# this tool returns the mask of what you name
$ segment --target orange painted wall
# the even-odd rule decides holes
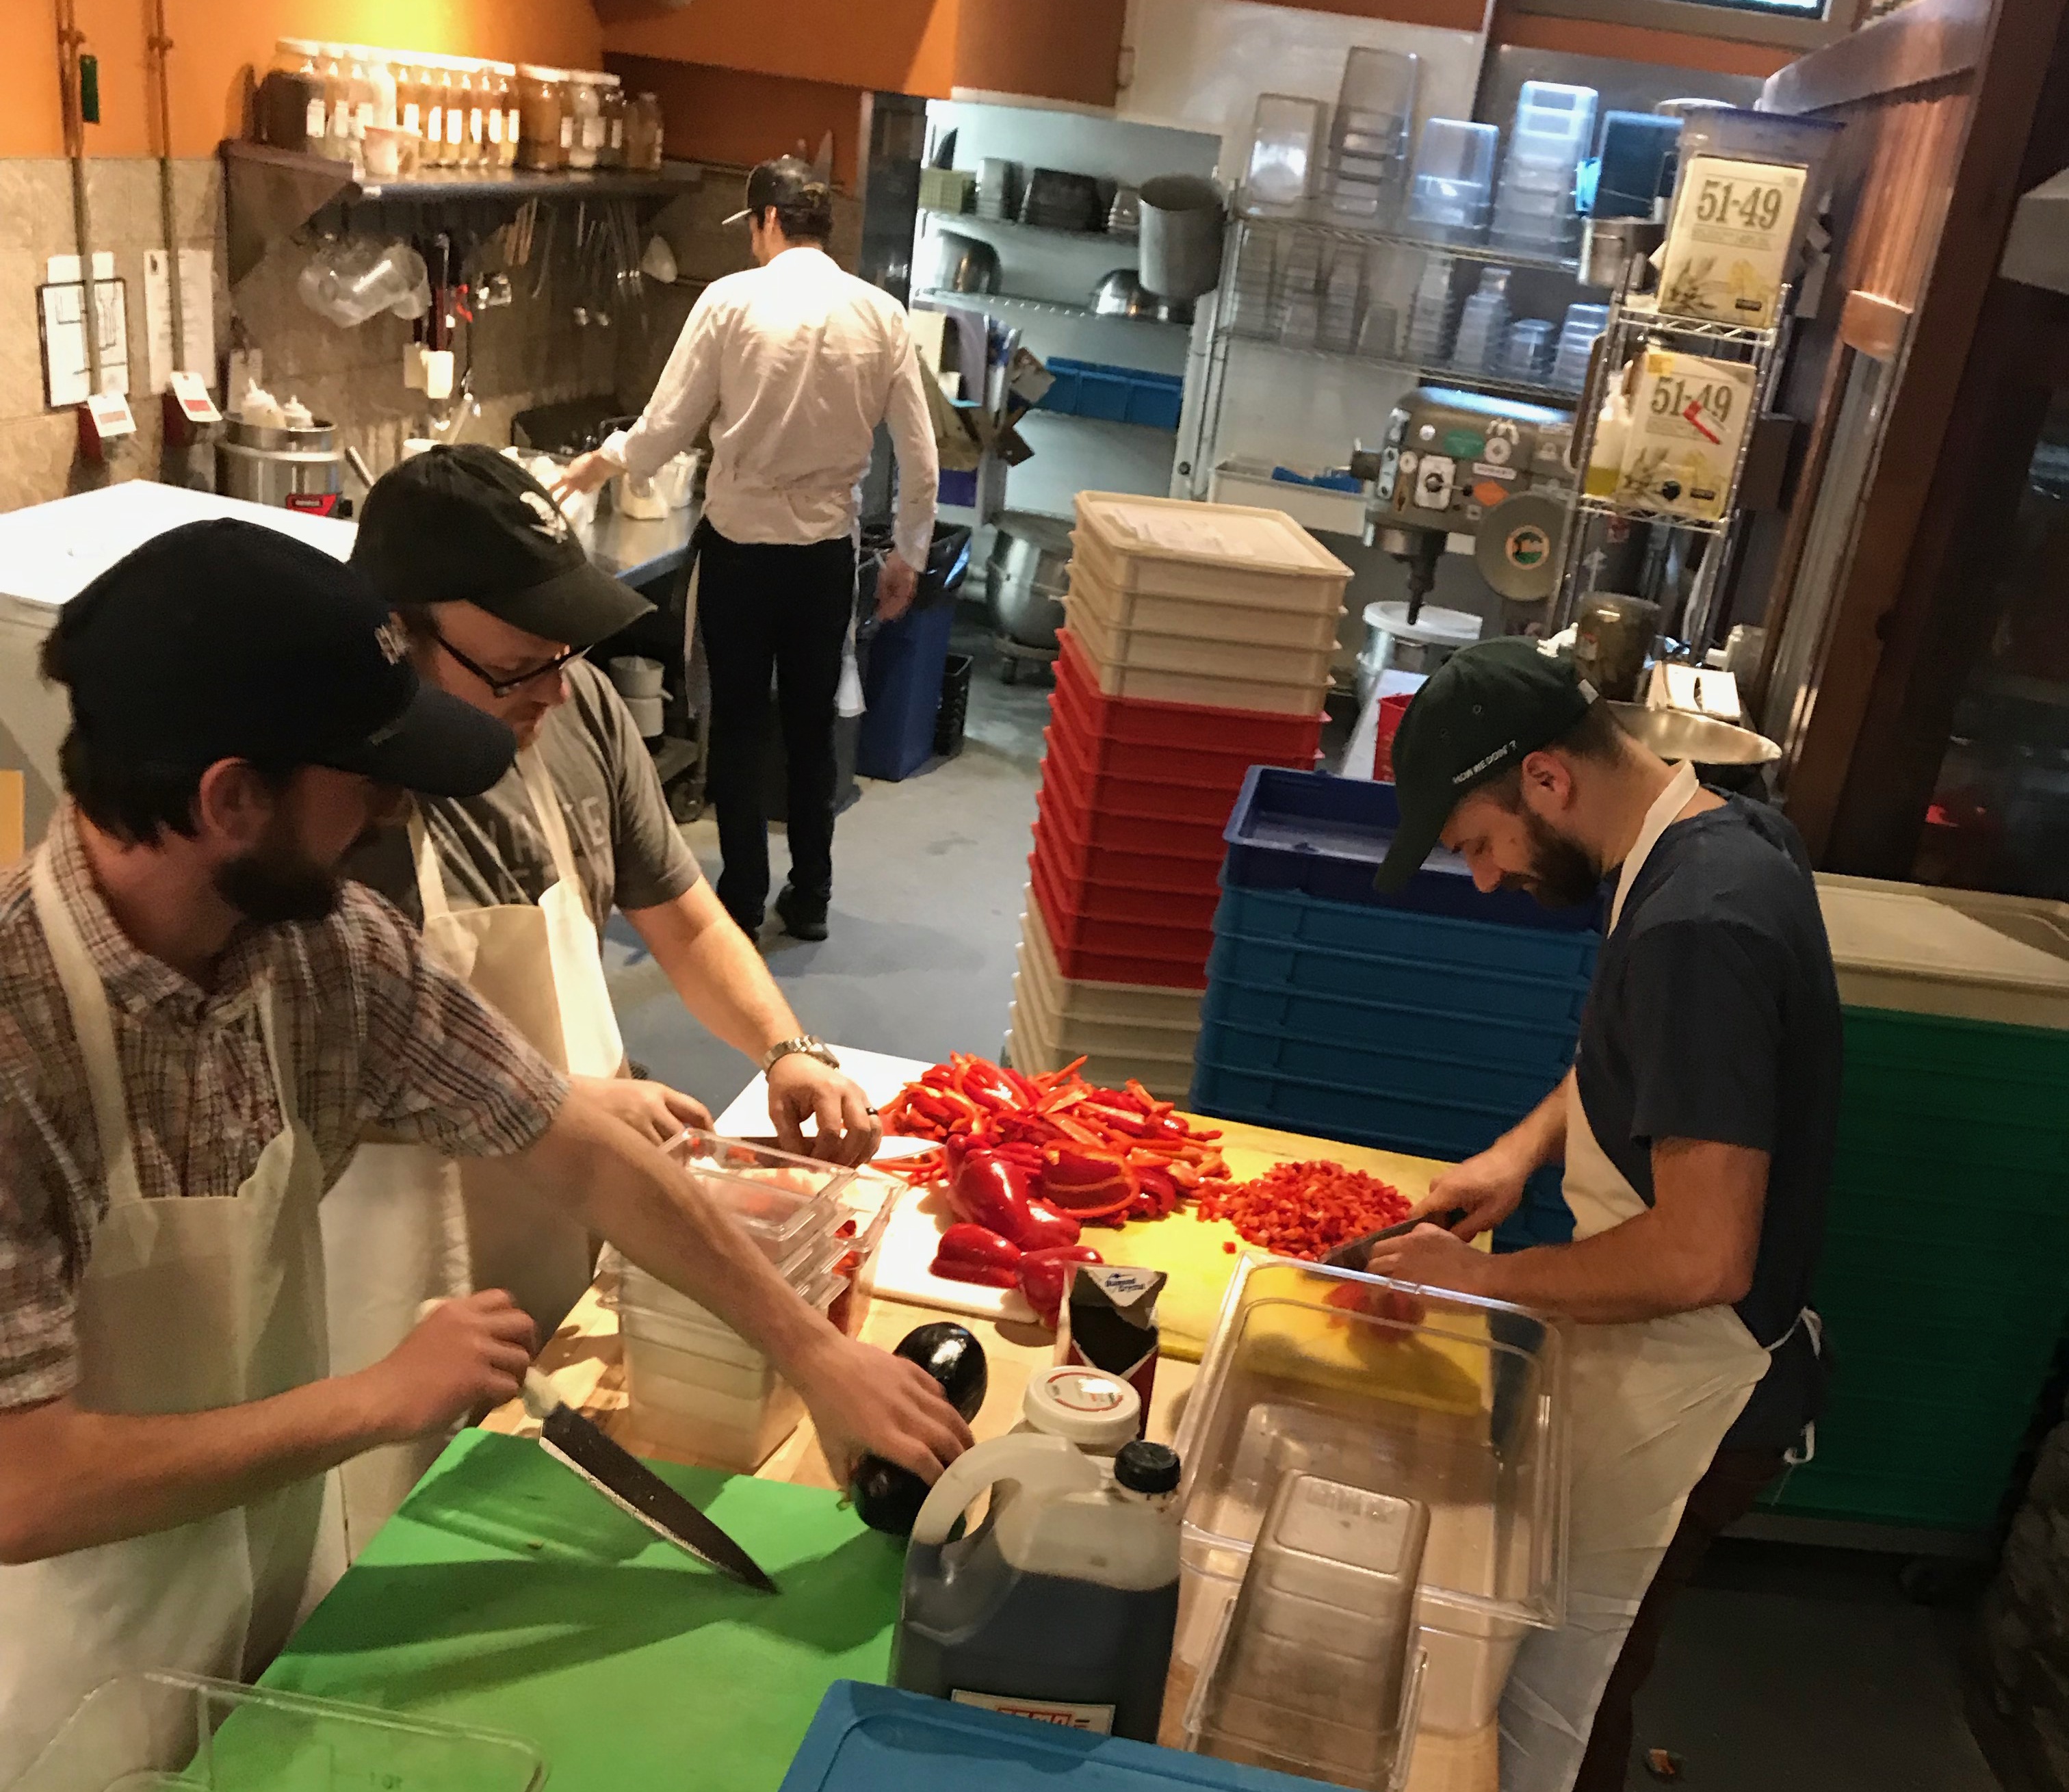
[[[673,10],[644,0],[602,0],[606,47],[615,54],[673,59],[860,90],[885,90],[945,98],[953,83],[958,0],[794,0],[774,8],[742,3],[742,0],[707,0]]]
[[[1267,0],[1270,3],[1304,10],[1443,28],[1477,32],[1484,28],[1490,0]]]
[[[852,190],[856,178],[861,91],[850,87],[660,59],[613,54],[606,55],[608,68],[623,77],[629,92],[655,92],[663,101],[667,153],[671,157],[745,166],[794,149],[801,140],[814,153],[822,133],[830,129],[835,137],[834,178],[837,185]]]
[[[1124,0],[962,0],[955,47],[953,82],[957,88],[1024,94],[1092,105],[1111,106],[1116,98],[1118,63],[1126,12]]]
[[[253,69],[263,71],[281,34],[573,66],[601,67],[603,33],[590,0],[165,0],[170,61],[173,154],[202,156],[241,127],[245,85]],[[146,59],[148,0],[76,0],[87,50],[98,57],[103,123],[87,127],[88,151],[94,155],[133,156],[157,153],[159,148]],[[0,0],[0,55],[8,71],[8,104],[0,111],[0,155],[55,155],[63,153],[54,0]]]

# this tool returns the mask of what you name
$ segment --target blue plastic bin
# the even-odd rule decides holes
[[[871,643],[864,683],[866,704],[856,755],[856,771],[867,777],[894,781],[909,777],[931,757],[954,608],[952,603],[913,608],[895,621],[881,625]]]
[[[1488,1106],[1510,1113],[1512,1125],[1541,1101],[1557,1083],[1533,1072],[1483,1065],[1468,1059],[1430,1055],[1415,1035],[1373,1034],[1312,1037],[1248,1027],[1207,1017],[1204,1010],[1198,1048],[1225,1066],[1295,1078],[1381,1088],[1398,1096]]]
[[[1222,1022],[1254,1030],[1277,1031],[1309,1038],[1356,1040],[1400,1039],[1434,1055],[1537,1078],[1541,1094],[1549,1091],[1572,1063],[1577,1029],[1573,1019],[1530,1023],[1304,990],[1279,984],[1255,984],[1214,970],[1203,1005],[1202,1022]]]
[[[1591,977],[1601,941],[1593,932],[1552,931],[1335,901],[1296,892],[1225,887],[1215,921],[1218,928],[1251,937],[1280,939],[1342,951],[1381,955],[1584,982]]]
[[[829,1689],[781,1782],[780,1792],[910,1792],[981,1785],[989,1792],[1313,1792],[1316,1782],[1202,1756],[998,1713],[892,1688],[840,1680]]]
[[[1353,953],[1225,932],[1218,932],[1208,968],[1210,982],[1229,978],[1251,986],[1279,986],[1410,1007],[1523,1023],[1578,1024],[1586,993],[1585,983],[1439,965],[1377,954]]]
[[[1183,378],[1142,369],[1081,361],[1057,356],[1045,363],[1055,380],[1037,408],[1055,412],[1175,431],[1178,426],[1183,397]]]
[[[1381,895],[1372,881],[1399,824],[1399,812],[1394,785],[1271,766],[1256,766],[1247,774],[1223,835],[1228,849],[1224,880],[1231,885],[1250,889],[1296,890],[1323,899],[1374,908],[1401,909],[1544,931],[1598,931],[1606,906],[1602,898],[1569,910],[1548,910],[1522,891],[1478,892],[1462,859],[1439,848],[1398,894]]]
[[[1132,374],[1125,421],[1156,429],[1175,431],[1179,427],[1183,400],[1183,380],[1177,377],[1137,370]]]
[[[1280,1129],[1455,1161],[1483,1150],[1522,1117],[1528,1108],[1407,1095],[1394,1088],[1357,1086],[1346,1081],[1324,1081],[1233,1065],[1222,1059],[1216,1040],[1203,1031],[1198,1046],[1189,1108],[1208,1115],[1249,1119]]]

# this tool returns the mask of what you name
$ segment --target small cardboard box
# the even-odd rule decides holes
[[[1161,1337],[1156,1319],[1156,1300],[1167,1279],[1165,1272],[1115,1265],[1079,1265],[1063,1304],[1057,1341],[1056,1361],[1095,1368],[1128,1382],[1140,1397],[1141,1414],[1137,1436],[1147,1431]]]

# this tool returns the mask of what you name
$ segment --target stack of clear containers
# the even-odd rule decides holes
[[[1304,217],[1319,184],[1326,150],[1326,102],[1306,98],[1267,93],[1259,96],[1254,118],[1253,136],[1240,200],[1241,209],[1251,215],[1265,217]]]
[[[1361,246],[1346,242],[1333,244],[1332,263],[1320,294],[1316,347],[1331,353],[1349,354],[1356,348],[1364,280],[1364,251]]]
[[[1453,295],[1453,259],[1447,256],[1432,255],[1425,267],[1413,299],[1402,355],[1406,360],[1421,367],[1441,366],[1451,361],[1459,320],[1459,307]]]
[[[1237,251],[1230,289],[1224,297],[1231,329],[1237,334],[1260,339],[1276,334],[1276,233],[1267,230],[1247,229],[1243,231]]]
[[[1465,302],[1459,320],[1451,359],[1453,365],[1462,371],[1494,373],[1498,369],[1501,345],[1510,320],[1510,306],[1507,293],[1512,271],[1504,267],[1492,266],[1482,269],[1476,290]]]
[[[1173,1708],[1185,1711],[1214,1653],[1283,1478],[1296,1472],[1422,1505],[1429,1519],[1414,1620],[1427,1663],[1421,1692],[1420,1733],[1475,1737],[1492,1725],[1514,1655],[1527,1630],[1561,1623],[1565,1609],[1567,1420],[1564,1340],[1550,1321],[1506,1303],[1402,1286],[1354,1273],[1251,1254],[1237,1267],[1175,1443],[1183,1460],[1181,1606],[1173,1657]]]
[[[1503,378],[1525,383],[1540,383],[1545,381],[1552,363],[1553,325],[1547,320],[1526,319],[1511,323],[1503,339],[1500,357],[1495,370]]]
[[[1602,333],[1607,323],[1608,308],[1606,305],[1576,303],[1567,307],[1556,344],[1549,383],[1564,389],[1577,392],[1583,387],[1594,339]]]
[[[1323,254],[1325,239],[1313,235],[1292,235],[1283,249],[1278,280],[1277,340],[1288,347],[1311,351],[1318,345],[1321,320]]]
[[[1184,1741],[1190,1751],[1377,1792],[1403,1785],[1412,1753],[1422,1659],[1414,1616],[1430,1517],[1420,1502],[1294,1472],[1282,1477],[1213,1657],[1184,1716]]]
[[[1552,256],[1570,257],[1578,247],[1578,219],[1575,195],[1575,173],[1592,148],[1598,96],[1594,88],[1530,80],[1522,85],[1493,208],[1488,240],[1504,248]]]
[[[1475,245],[1486,239],[1500,133],[1496,126],[1434,116],[1426,120],[1414,166],[1406,214],[1407,222],[1417,233],[1439,241],[1463,245]]]
[[[634,1426],[643,1436],[712,1466],[751,1472],[788,1436],[802,1415],[802,1405],[766,1355],[705,1308],[629,1262],[622,1266],[616,1297],[627,1392]],[[855,1172],[691,1129],[671,1143],[668,1152],[754,1242],[808,1306],[827,1313],[849,1284],[840,1265],[855,1247],[844,1195]]]
[[[1414,115],[1419,71],[1417,56],[1369,47],[1354,47],[1349,51],[1331,130],[1322,210],[1346,223],[1389,223],[1398,215],[1405,191],[1410,127]]]

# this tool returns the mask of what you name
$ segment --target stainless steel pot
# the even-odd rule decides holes
[[[1000,264],[997,251],[989,242],[953,231],[941,230],[935,234],[933,275],[927,284],[936,290],[972,293],[995,293],[999,290]]]
[[[1031,513],[1007,512],[998,523],[988,565],[990,601],[994,626],[1006,639],[1031,648],[1053,650],[1066,616],[1062,598],[1067,586],[1067,568],[1071,554],[1069,525],[1060,520]]]
[[[1151,292],[1165,299],[1184,301],[1196,299],[1216,287],[1220,274],[1225,214],[1222,192],[1212,180],[1191,175],[1161,175],[1145,182],[1140,190],[1141,284]]]
[[[345,460],[337,426],[325,420],[304,428],[253,425],[230,415],[217,447],[217,477],[221,495],[267,504],[285,505],[291,496],[329,495],[342,491]]]
[[[1096,315],[1153,319],[1157,314],[1159,301],[1146,292],[1133,269],[1124,267],[1110,271],[1092,292],[1091,307]]]

